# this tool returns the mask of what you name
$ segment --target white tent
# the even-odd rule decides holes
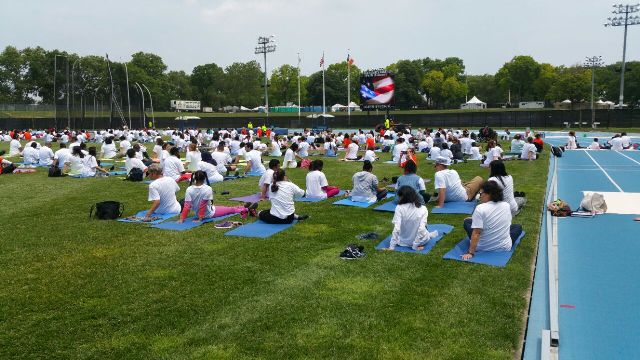
[[[334,118],[334,116],[329,114],[312,114],[305,117],[310,118],[328,118]]]
[[[461,104],[460,108],[463,109],[486,109],[486,103],[481,101],[475,96],[473,96],[473,98],[465,103],[466,104]]]
[[[566,104],[570,104],[572,103],[571,100],[567,99],[563,101],[560,103]]]
[[[348,106],[351,110],[352,111],[361,111],[361,109],[359,105],[354,102],[350,102]]]
[[[347,106],[337,103],[332,106],[331,107],[331,111],[334,112],[345,110],[347,107]]]

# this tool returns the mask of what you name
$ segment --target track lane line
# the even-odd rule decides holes
[[[589,153],[588,151],[583,151],[596,165],[605,175],[610,181],[619,191],[620,192],[624,192],[622,189],[611,177],[602,167]]]

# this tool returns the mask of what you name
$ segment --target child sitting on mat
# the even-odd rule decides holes
[[[246,203],[242,206],[229,207],[225,206],[213,206],[213,190],[207,183],[207,175],[203,170],[199,170],[193,173],[190,184],[186,191],[184,205],[178,222],[183,223],[192,207],[195,206],[194,211],[199,219],[193,221],[202,221],[207,218],[213,218],[227,215],[240,213],[243,219],[249,214],[255,216],[258,203]]]
[[[266,223],[273,224],[290,224],[295,220],[304,220],[310,217],[307,215],[299,215],[295,214],[294,198],[305,196],[305,191],[301,189],[296,185],[288,180],[283,169],[279,169],[274,172],[272,183],[270,187],[268,196],[272,205],[270,210],[263,210],[258,215],[259,219]]]
[[[464,260],[469,260],[474,256],[476,251],[494,251],[498,252],[511,250],[513,244],[522,232],[522,226],[517,224],[511,224],[512,219],[511,210],[509,204],[503,201],[503,191],[495,181],[484,181],[480,187],[480,199],[482,203],[476,207],[471,218],[465,218],[463,226],[470,240],[470,245],[468,251],[460,257]]]
[[[191,177],[191,173],[187,173],[180,159],[180,151],[178,147],[172,147],[169,152],[170,156],[164,160],[163,165],[163,172],[164,176],[172,178],[175,182],[188,181]]]
[[[351,200],[355,202],[361,202],[370,203],[378,201],[385,198],[387,194],[387,190],[378,187],[378,178],[372,173],[373,167],[370,161],[364,161],[363,167],[363,171],[355,173],[352,178],[353,184],[353,188],[350,194]]]
[[[423,250],[425,244],[431,239],[438,236],[438,231],[428,232],[427,227],[428,209],[421,203],[419,194],[410,186],[401,186],[397,192],[398,201],[392,222],[394,226],[388,251],[393,250],[398,246],[410,247],[416,251]]]
[[[280,161],[277,159],[271,159],[268,164],[268,168],[263,174],[259,181],[259,187],[261,191],[261,196],[260,200],[264,200],[268,198],[267,197],[268,191],[273,179],[274,172],[280,169]]]
[[[306,196],[310,198],[316,198],[325,199],[337,195],[340,191],[339,187],[329,186],[326,176],[322,171],[323,167],[323,161],[318,159],[312,161],[309,168],[309,172],[306,176]]]
[[[418,199],[423,205],[430,200],[430,195],[426,193],[426,188],[425,184],[424,179],[417,175],[416,176],[417,168],[417,164],[411,160],[407,160],[405,164],[404,169],[404,175],[397,178],[396,183],[396,188],[407,186],[411,187],[418,195]]]

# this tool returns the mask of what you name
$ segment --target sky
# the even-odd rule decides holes
[[[604,0],[397,0],[390,1],[370,0],[129,0],[0,0],[0,47],[11,45],[21,48],[40,46],[49,50],[58,49],[83,55],[108,55],[114,61],[128,61],[131,54],[139,51],[150,52],[161,56],[170,70],[183,70],[189,73],[195,66],[213,62],[224,67],[234,62],[256,60],[263,64],[262,55],[255,55],[254,50],[259,36],[274,36],[276,51],[267,55],[268,72],[283,64],[297,65],[297,52],[302,57],[301,72],[307,75],[320,70],[319,62],[324,50],[326,64],[345,61],[349,52],[360,69],[382,68],[400,59],[461,57],[465,62],[467,74],[493,74],[506,62],[517,55],[532,55],[537,61],[560,65],[581,64],[587,56],[601,55],[606,64],[622,61],[623,27],[604,27],[607,18],[611,16],[612,2]],[[638,60],[640,56],[640,25],[629,28],[627,60]]]

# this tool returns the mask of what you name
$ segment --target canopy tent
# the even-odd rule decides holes
[[[354,102],[350,102],[348,106],[352,111],[361,111],[361,109],[359,105]]]
[[[460,106],[461,109],[486,109],[486,103],[481,101],[475,96],[473,96],[473,98]]]
[[[337,103],[332,106],[331,107],[331,111],[334,112],[345,110],[347,107],[347,106]]]
[[[240,111],[252,111],[252,109],[242,106],[240,106]]]
[[[313,115],[308,115],[307,118],[314,118],[312,119],[319,118],[334,118],[334,116],[329,114],[311,114]]]
[[[560,103],[567,104],[571,104],[572,102],[571,100],[567,99],[563,101]]]

